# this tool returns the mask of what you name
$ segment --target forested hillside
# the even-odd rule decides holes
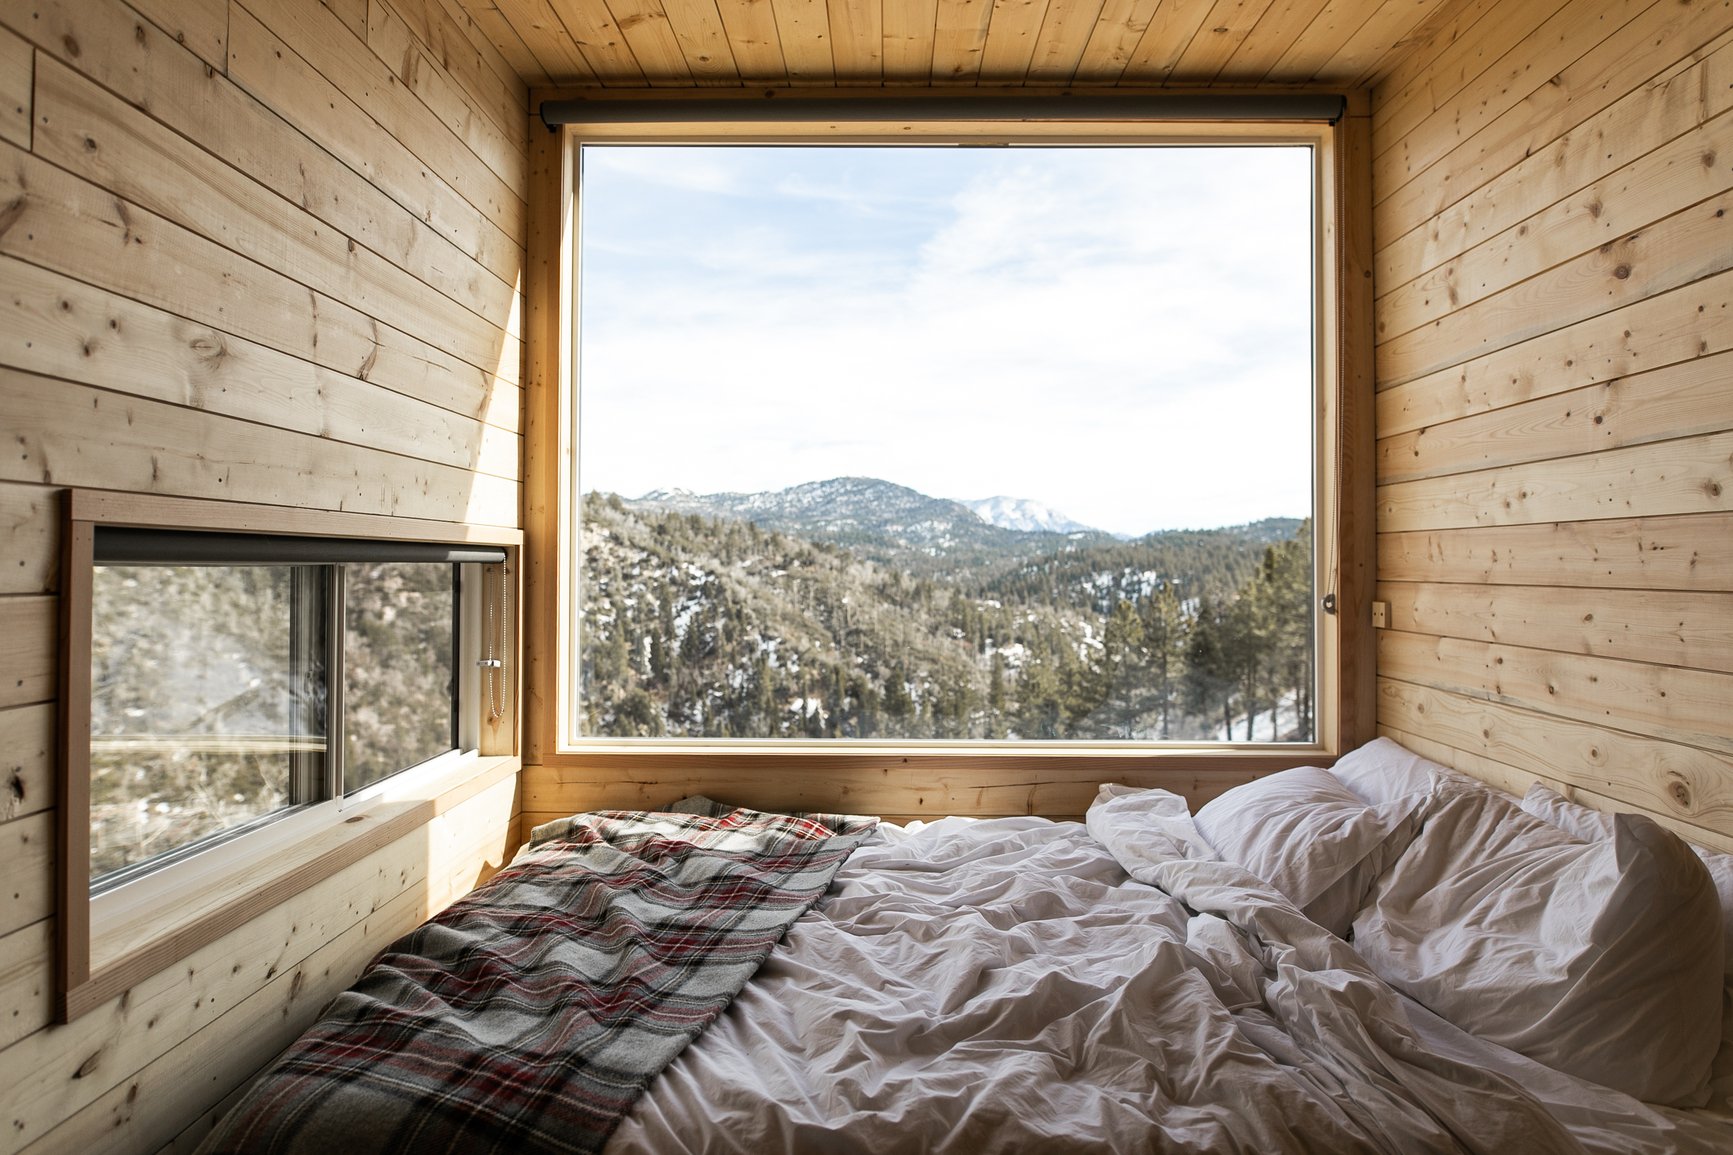
[[[871,479],[843,478],[768,494],[655,493],[636,501],[591,492],[583,503],[580,645],[584,734],[602,736],[1218,740],[1307,740],[1313,730],[1310,524],[1280,519],[1225,529],[1160,533],[1126,542],[1096,531],[1021,531],[990,525],[965,506]]]

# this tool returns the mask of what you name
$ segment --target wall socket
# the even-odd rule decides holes
[[[1389,627],[1389,603],[1384,601],[1373,601],[1372,606],[1372,625],[1376,628],[1383,629]]]

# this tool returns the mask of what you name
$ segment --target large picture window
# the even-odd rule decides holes
[[[1320,472],[1317,149],[1266,141],[1237,146],[816,147],[603,143],[579,147],[571,613],[569,740],[682,739],[1151,743],[1317,742],[1319,733]]]

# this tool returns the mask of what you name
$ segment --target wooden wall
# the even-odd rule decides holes
[[[1465,0],[1375,89],[1373,122],[1377,369],[1379,597],[1390,604],[1391,628],[1379,636],[1379,726],[1388,736],[1519,791],[1539,776],[1594,805],[1656,813],[1705,842],[1733,848],[1733,224],[1733,5],[1724,0]]]
[[[0,661],[0,1151],[142,1151],[196,1142],[208,1111],[293,1036],[380,946],[468,888],[503,856],[515,825],[516,783],[509,779],[447,809],[438,819],[65,1028],[49,1026],[58,488],[81,486],[504,525],[519,525],[520,280],[524,255],[528,96],[522,83],[453,0],[5,0],[0,11]]]

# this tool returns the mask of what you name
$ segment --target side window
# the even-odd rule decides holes
[[[200,564],[179,564],[172,536],[98,530],[92,574],[90,816],[92,888],[101,891],[313,804],[350,795],[459,746],[455,643],[461,636],[461,567],[448,561],[375,561],[296,565],[247,560],[287,547],[269,539],[214,536],[199,544]]]
[[[438,793],[515,769],[509,584],[519,532],[338,514],[291,513],[285,532],[259,533],[233,527],[283,524],[284,511],[71,490],[65,525],[63,619],[59,1014],[68,1020],[220,935],[259,903],[276,902],[311,885],[378,845],[426,822]],[[452,540],[404,540],[405,531],[450,535]]]

